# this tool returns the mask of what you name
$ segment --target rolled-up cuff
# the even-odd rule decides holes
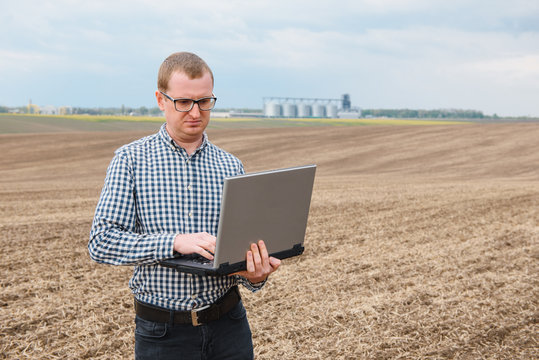
[[[265,284],[267,280],[261,281],[263,282],[253,283],[249,281],[249,280],[244,277],[237,275],[237,279],[239,283],[252,292],[256,292],[262,289],[262,288]]]

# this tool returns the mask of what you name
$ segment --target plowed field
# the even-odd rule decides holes
[[[299,127],[266,129],[209,129],[211,141],[242,158],[247,172],[316,162],[318,169],[303,256],[286,260],[261,293],[252,294],[242,291],[252,327],[257,359],[539,359],[539,123],[521,124],[483,124],[440,126]],[[94,264],[87,255],[87,242],[92,218],[109,161],[117,147],[152,132],[88,132],[0,135],[0,359],[133,359],[133,301],[127,285],[132,269]]]

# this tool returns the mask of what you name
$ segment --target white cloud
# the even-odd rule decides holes
[[[513,93],[523,99],[537,91],[538,75],[539,27],[533,19],[539,18],[539,2],[535,0],[502,1],[434,0],[338,0],[330,2],[315,2],[304,0],[209,0],[203,1],[151,0],[81,1],[59,0],[39,2],[21,0],[4,3],[0,15],[0,77],[10,73],[10,79],[37,72],[58,77],[65,73],[79,72],[93,82],[105,84],[112,74],[117,81],[135,76],[147,77],[152,84],[160,61],[173,51],[184,50],[196,52],[221,71],[235,75],[235,81],[221,86],[248,90],[252,81],[273,85],[287,82],[275,92],[306,87],[322,96],[327,92],[348,89],[362,100],[382,106],[396,104],[422,107],[461,104],[466,100],[482,103],[479,94],[488,92],[494,96],[493,88],[511,87]],[[16,89],[14,82],[0,85],[0,96],[4,99],[5,88]],[[473,97],[457,89],[475,88]],[[284,73],[282,82],[266,77]],[[262,96],[274,92],[269,89]]]
[[[513,57],[493,59],[488,59],[462,65],[470,71],[480,75],[502,85],[513,85],[517,82],[534,82],[539,90],[539,54],[527,55]]]
[[[29,51],[4,50],[0,49],[0,74],[8,74],[15,68],[22,73],[29,73],[36,70],[36,66],[42,70],[63,62],[63,59],[59,56],[47,54],[39,52]]]

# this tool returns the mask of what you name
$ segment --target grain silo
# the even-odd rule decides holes
[[[268,117],[281,117],[282,115],[282,105],[276,102],[271,102],[265,105],[265,116]]]
[[[305,103],[301,103],[298,107],[298,117],[303,118],[311,117],[312,115],[312,110],[311,105]]]
[[[298,109],[296,104],[289,103],[285,103],[283,106],[283,116],[286,117],[291,118],[295,118],[297,117]]]
[[[323,118],[326,117],[326,108],[324,105],[320,104],[314,104],[313,107],[313,114],[312,112],[313,117]]]
[[[336,105],[332,104],[328,104],[326,107],[326,111],[327,117],[332,118],[337,118],[338,116],[338,108]]]

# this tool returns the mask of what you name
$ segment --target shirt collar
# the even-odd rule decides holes
[[[174,149],[183,148],[177,144],[170,136],[167,130],[166,129],[166,123],[164,123],[161,127],[159,131],[159,134],[162,140],[170,147]],[[195,152],[202,151],[207,147],[209,141],[206,132],[204,132],[203,135],[203,139],[202,143],[197,149]]]

